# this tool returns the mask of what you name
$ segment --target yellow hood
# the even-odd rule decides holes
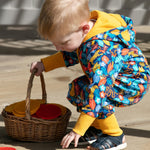
[[[96,10],[95,10],[91,12],[91,16],[90,19],[92,19],[96,20],[95,24],[88,34],[86,36],[83,42],[84,42],[94,36],[100,33],[102,33],[115,28],[123,26],[124,27],[128,26],[127,25],[126,23],[119,14],[111,14]],[[128,41],[130,37],[130,36],[127,32],[123,34],[124,38]]]

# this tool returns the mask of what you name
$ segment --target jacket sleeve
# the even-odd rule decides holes
[[[65,63],[65,64],[67,67],[75,65],[79,63],[77,52],[78,51],[68,52],[64,51],[62,52]]]
[[[66,66],[63,58],[63,54],[60,52],[58,52],[55,54],[41,59],[41,61],[43,64],[46,72],[47,72],[60,67],[65,67]]]
[[[78,63],[79,62],[78,59],[77,54],[74,50],[74,52],[58,52],[55,54],[41,59],[41,61],[44,65],[45,71],[47,72],[60,67],[67,67],[72,66]]]

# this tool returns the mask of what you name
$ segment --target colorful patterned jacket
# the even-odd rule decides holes
[[[121,16],[125,21],[128,25],[125,27],[120,27],[98,34],[84,42],[76,52],[69,53],[67,52],[63,52],[65,63],[67,67],[74,65],[80,62],[81,65],[84,72],[90,81],[89,90],[89,105],[87,104],[82,111],[94,117],[98,117],[99,109],[100,109],[99,104],[103,105],[107,105],[106,101],[106,97],[109,96],[109,98],[117,100],[116,106],[124,106],[133,104],[138,102],[143,96],[146,92],[148,85],[148,79],[150,74],[148,64],[141,50],[136,46],[135,41],[135,32],[133,28],[133,24],[131,19],[127,17]],[[122,33],[128,31],[130,38],[128,42],[123,38]],[[116,88],[116,91],[111,92],[111,87],[113,84]],[[123,90],[125,94],[121,94]],[[118,91],[119,88],[119,94]]]
[[[76,51],[72,52],[60,52],[53,56],[42,59],[42,61],[45,67],[45,71],[49,71],[55,68],[64,66],[68,67],[80,63],[83,71],[89,80],[90,84],[88,87],[88,99],[86,99],[87,103],[84,104],[81,111],[95,118],[99,117],[102,109],[101,108],[109,107],[108,110],[114,109],[107,101],[107,97],[113,100],[113,105],[118,106],[125,106],[134,104],[141,100],[141,99],[146,92],[147,87],[148,89],[149,77],[150,73],[147,61],[142,52],[135,43],[135,32],[133,28],[133,23],[131,19],[127,17],[118,15],[119,16],[114,16],[118,19],[120,17],[126,25],[122,25],[114,28],[108,29],[103,29],[104,32],[100,32],[91,37],[86,39]],[[108,113],[103,112],[103,115],[99,118],[106,118]],[[96,19],[97,16],[95,16],[91,19]],[[114,87],[114,91],[112,91],[112,86]],[[96,13],[100,13],[97,10]]]

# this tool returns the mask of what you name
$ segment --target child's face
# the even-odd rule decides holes
[[[65,36],[61,37],[61,36],[56,38],[56,40],[51,40],[54,45],[59,52],[60,50],[63,51],[71,52],[77,49],[81,44],[84,38],[83,30],[81,28],[81,30],[74,32],[71,33]]]

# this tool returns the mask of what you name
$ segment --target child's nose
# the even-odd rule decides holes
[[[55,45],[55,46],[58,51],[63,49],[60,47],[62,46],[57,45]]]

